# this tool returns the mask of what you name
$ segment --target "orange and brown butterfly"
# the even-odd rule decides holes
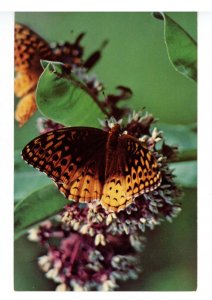
[[[161,173],[158,167],[157,161],[153,153],[146,148],[139,140],[130,135],[121,133],[120,125],[116,124],[108,131],[104,131],[96,128],[86,127],[71,127],[59,129],[46,133],[36,138],[26,145],[22,153],[23,159],[29,164],[45,173],[54,180],[57,185],[59,190],[69,199],[74,201],[87,203],[95,201],[99,201],[106,211],[113,212],[118,212],[124,209],[133,202],[136,197],[142,194],[155,190],[161,183]]]
[[[24,125],[36,110],[35,93],[36,86],[40,75],[42,71],[42,68],[40,62],[41,59],[45,60],[58,61],[71,64],[80,65],[82,64],[83,49],[79,44],[84,34],[79,35],[74,43],[67,42],[62,44],[56,44],[52,46],[34,31],[24,25],[16,23],[15,26],[15,47],[14,51],[15,59],[15,85],[14,89],[16,97],[21,98],[16,108],[15,117],[20,126]]]

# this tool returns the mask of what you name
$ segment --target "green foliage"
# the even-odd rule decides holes
[[[196,160],[197,154],[197,135],[195,131],[196,130],[193,130],[192,126],[187,126],[179,124],[177,125],[158,123],[160,124],[156,124],[159,130],[161,130],[165,139],[165,141],[168,145],[177,146],[179,152],[178,156],[178,160],[183,161],[185,161]]]
[[[197,264],[197,239],[196,235],[197,225],[197,215],[196,210],[197,206],[196,197],[197,197],[196,188],[184,188],[183,191],[184,195],[182,199],[182,210],[180,214],[172,223],[166,222],[156,228],[152,231],[147,232],[146,236],[147,238],[146,247],[141,257],[142,272],[138,280],[129,282],[122,283],[121,288],[120,289],[125,291],[130,290],[139,291],[192,291],[196,290],[197,284],[196,272]]]
[[[197,184],[197,162],[195,161],[186,161],[182,162],[174,163],[170,164],[170,166],[174,171],[175,176],[176,174],[176,183],[184,187],[189,188],[196,188]]]
[[[194,80],[197,81],[197,45],[193,38],[178,24],[173,20],[165,13],[153,13],[155,17],[164,21],[164,37],[170,62],[171,62],[176,70],[185,76]]]
[[[27,164],[22,161],[21,156],[21,150],[15,150],[15,156],[14,160],[15,164],[15,172],[14,193],[14,197],[15,203],[22,200],[32,193],[38,189],[40,189],[51,182],[51,180],[46,176],[43,173],[37,172],[37,170],[31,167]]]
[[[187,125],[196,122],[196,83],[175,71],[168,59],[163,36],[164,22],[153,18],[149,12],[114,12],[110,13],[106,12],[39,12],[21,13],[17,12],[15,16],[17,21],[21,23],[29,26],[49,42],[68,41],[72,43],[81,32],[87,32],[82,41],[82,46],[84,47],[85,59],[102,44],[103,40],[108,39],[109,43],[103,51],[102,58],[92,71],[96,75],[98,79],[104,83],[106,94],[115,92],[115,87],[121,84],[125,86],[130,87],[133,92],[133,97],[128,103],[132,109],[139,110],[144,106],[157,118],[162,122],[166,123]],[[170,12],[166,14],[181,26],[191,35],[193,39],[197,39],[197,12]],[[15,139],[18,141],[26,136],[29,131],[35,129],[35,123],[30,121],[31,127],[27,125],[16,131]],[[29,140],[34,136],[29,134]]]
[[[67,70],[64,69],[64,65],[60,63],[46,62],[43,61],[42,64],[45,68],[39,80],[36,93],[36,99],[38,108],[43,115],[48,118],[66,126],[80,125],[93,126],[98,126],[98,122],[97,118],[102,118],[104,116],[98,106],[89,93],[84,83],[77,77],[67,73]]]
[[[38,189],[18,203],[15,207],[14,223],[15,229],[15,238],[17,238],[27,230],[34,225],[54,215],[60,211],[62,207],[66,205],[68,201],[58,192],[57,188],[51,184]]]

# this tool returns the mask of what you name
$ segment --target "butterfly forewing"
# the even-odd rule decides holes
[[[61,191],[67,198],[76,200],[82,202],[100,199],[104,177],[105,151],[105,146],[107,138],[107,133],[95,128],[75,127],[55,130],[47,133],[36,138],[25,147],[22,153],[24,160],[25,160],[34,167],[45,173],[55,181]]]

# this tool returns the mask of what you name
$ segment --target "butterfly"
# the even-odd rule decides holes
[[[35,99],[35,92],[38,80],[42,72],[42,68],[39,60],[59,61],[70,66],[85,67],[87,70],[92,68],[100,57],[100,53],[102,49],[91,54],[85,62],[82,58],[84,50],[80,43],[85,33],[80,34],[73,43],[67,42],[50,44],[38,34],[25,25],[16,23],[15,26],[14,60],[15,64],[15,72],[16,72],[14,89],[16,97],[21,98],[16,108],[15,117],[20,126],[24,125],[37,109]]]
[[[37,34],[27,27],[27,26],[15,23],[15,32],[14,55],[15,69],[16,73],[15,80],[14,90],[17,97],[21,98],[16,108],[15,117],[21,126],[31,117],[36,110],[35,93],[37,82],[42,71],[42,68],[40,64],[40,59],[53,60],[52,51],[48,43]]]
[[[125,209],[139,195],[155,190],[161,183],[161,174],[154,154],[145,147],[139,140],[128,134],[121,134],[120,124],[116,124],[108,131],[104,131],[96,128],[88,127],[67,127],[48,132],[34,139],[26,145],[22,152],[22,156],[25,161],[42,172],[46,173],[49,177],[53,179],[61,193],[70,200],[88,203],[98,200],[107,212],[118,212]]]

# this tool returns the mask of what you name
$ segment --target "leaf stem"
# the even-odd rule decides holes
[[[110,115],[108,111],[105,108],[103,104],[91,90],[82,82],[78,80],[70,73],[68,75],[64,74],[61,74],[54,70],[54,72],[57,76],[65,78],[72,81],[72,83],[76,86],[80,88],[88,94],[99,107],[102,112],[108,117],[110,117]]]

